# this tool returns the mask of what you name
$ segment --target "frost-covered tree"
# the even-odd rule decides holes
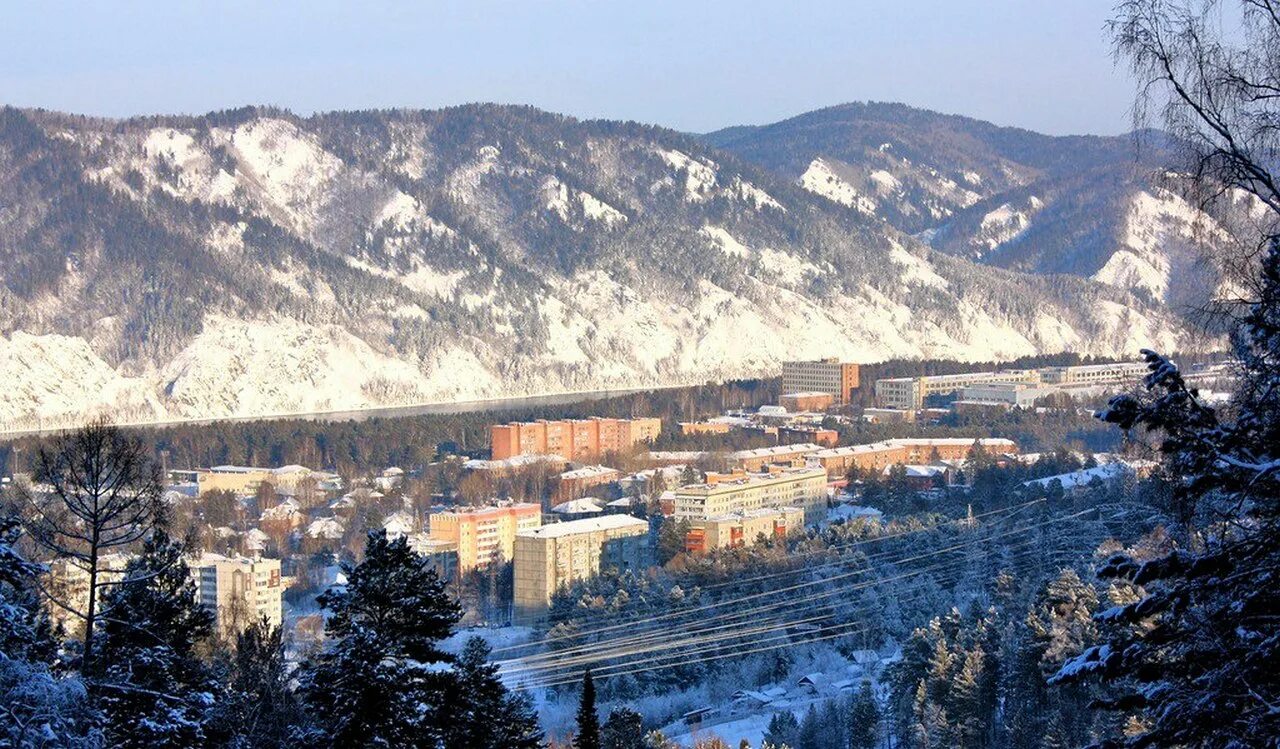
[[[357,565],[342,563],[347,585],[330,589],[319,597],[320,604],[331,613],[326,623],[327,647],[302,669],[300,687],[315,727],[308,742],[332,746],[439,747],[445,737],[441,718],[455,682],[453,659],[437,647],[460,617],[459,605],[447,595],[444,585],[426,559],[409,549],[404,538],[391,541],[382,530],[369,533],[363,561]]]
[[[79,678],[58,676],[51,668],[54,647],[37,594],[35,580],[44,568],[26,560],[13,546],[21,534],[17,518],[0,518],[0,696],[0,747],[91,747],[100,743],[93,714],[89,709],[85,687]]]
[[[858,693],[852,697],[849,709],[848,749],[874,749],[879,739],[880,711],[870,681],[864,681]]]
[[[91,689],[104,716],[104,728],[109,745],[120,747],[194,747],[210,745],[222,688],[212,668],[196,652],[212,640],[214,628],[213,614],[199,604],[192,574],[183,559],[183,546],[158,529],[147,540],[140,554],[129,562],[122,583],[110,589],[104,599],[104,611],[116,612],[103,620],[101,649],[89,676]]]
[[[764,742],[778,746],[796,746],[799,739],[800,725],[792,711],[787,710],[774,713],[769,722],[764,737]]]
[[[1118,746],[1265,746],[1280,736],[1280,649],[1274,612],[1280,609],[1280,590],[1273,581],[1280,566],[1280,248],[1275,229],[1280,209],[1280,190],[1273,172],[1280,141],[1280,2],[1245,0],[1236,8],[1217,1],[1196,4],[1134,0],[1122,4],[1115,28],[1118,53],[1130,60],[1176,135],[1189,146],[1194,184],[1202,196],[1243,195],[1258,205],[1253,226],[1263,254],[1236,258],[1240,299],[1228,312],[1239,384],[1228,407],[1217,409],[1204,401],[1175,364],[1154,351],[1143,352],[1150,367],[1145,394],[1117,396],[1100,416],[1128,431],[1142,431],[1156,436],[1183,530],[1182,549],[1142,563],[1119,553],[1106,561],[1098,575],[1142,586],[1140,599],[1106,608],[1097,617],[1106,639],[1066,663],[1053,679],[1061,684],[1096,675],[1123,692],[1099,704],[1132,714],[1125,734],[1105,743]],[[1225,13],[1233,19],[1229,31],[1221,20]]]

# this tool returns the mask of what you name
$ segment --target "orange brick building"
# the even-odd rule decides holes
[[[853,466],[862,471],[878,473],[888,466],[911,464],[925,464],[939,460],[959,460],[971,458],[977,444],[989,454],[997,455],[1017,452],[1017,445],[1011,440],[1000,438],[911,438],[887,440],[883,442],[827,449],[808,454],[808,460],[822,467],[833,477],[844,476]]]
[[[458,568],[461,573],[486,566],[498,559],[513,560],[515,533],[541,527],[541,505],[529,503],[516,503],[490,507],[468,508],[433,513],[429,517],[429,539],[457,544]]]
[[[571,461],[592,459],[609,452],[623,452],[641,443],[656,440],[661,430],[661,420],[656,418],[618,419],[597,417],[592,419],[551,421],[521,422],[491,426],[492,459],[501,460],[520,455],[548,454],[557,455]]]
[[[785,393],[779,396],[779,404],[790,412],[816,412],[825,410],[834,404],[835,398],[834,393],[820,392],[798,392],[796,393]]]

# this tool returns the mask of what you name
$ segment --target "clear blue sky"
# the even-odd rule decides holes
[[[370,107],[435,107],[477,101],[525,103],[578,116],[632,119],[693,131],[769,122],[819,107],[854,100],[896,101],[1054,133],[1114,133],[1126,130],[1133,85],[1113,64],[1103,26],[1114,0],[838,0],[767,3],[686,0],[470,2],[204,2],[197,0],[78,2],[0,0],[0,103],[115,116],[145,113],[197,113],[247,104],[279,104],[299,112]]]

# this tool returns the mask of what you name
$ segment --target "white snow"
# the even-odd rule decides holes
[[[731,256],[741,258],[747,258],[751,256],[751,250],[732,236],[728,231],[720,227],[712,226],[704,226],[699,232],[705,236],[714,240],[723,252]]]
[[[875,183],[879,191],[885,193],[891,193],[900,189],[901,184],[897,178],[888,171],[882,169],[873,171],[869,174],[869,178]]]
[[[827,199],[847,207],[855,208],[865,214],[874,215],[878,206],[873,200],[860,194],[858,190],[837,175],[823,159],[814,159],[799,180],[800,185],[805,189]]]
[[[716,164],[704,159],[697,159],[677,150],[658,149],[658,153],[667,164],[678,173],[684,172],[684,184],[687,200],[698,201],[705,199],[716,185]]]

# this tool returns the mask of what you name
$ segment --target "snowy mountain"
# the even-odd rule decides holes
[[[1066,348],[1096,354],[1129,354],[1142,345],[1175,348],[1181,325],[1158,301],[1115,284],[989,268],[927,247],[882,219],[886,194],[919,186],[926,172],[896,166],[857,184],[834,155],[829,170],[790,179],[673,131],[631,123],[580,121],[530,108],[477,105],[442,110],[331,113],[302,118],[280,110],[246,109],[200,116],[106,120],[9,108],[0,110],[0,380],[0,424],[8,428],[63,423],[100,410],[128,419],[272,414],[616,386],[685,382],[772,373],[783,358],[835,355],[866,361],[903,355],[987,360]],[[1007,172],[964,162],[982,185],[959,181],[920,189],[951,216],[1035,177],[1030,168],[1010,160]]]
[[[1040,274],[1068,273],[1141,293],[1180,312],[1203,304],[1216,290],[1217,271],[1201,257],[1230,240],[1232,233],[1182,198],[1162,169],[1174,157],[1160,133],[1111,137],[1055,137],[900,105],[868,103],[830,107],[764,127],[734,128],[705,135],[707,141],[769,169],[850,212],[874,216],[948,254],[1007,269]]]

